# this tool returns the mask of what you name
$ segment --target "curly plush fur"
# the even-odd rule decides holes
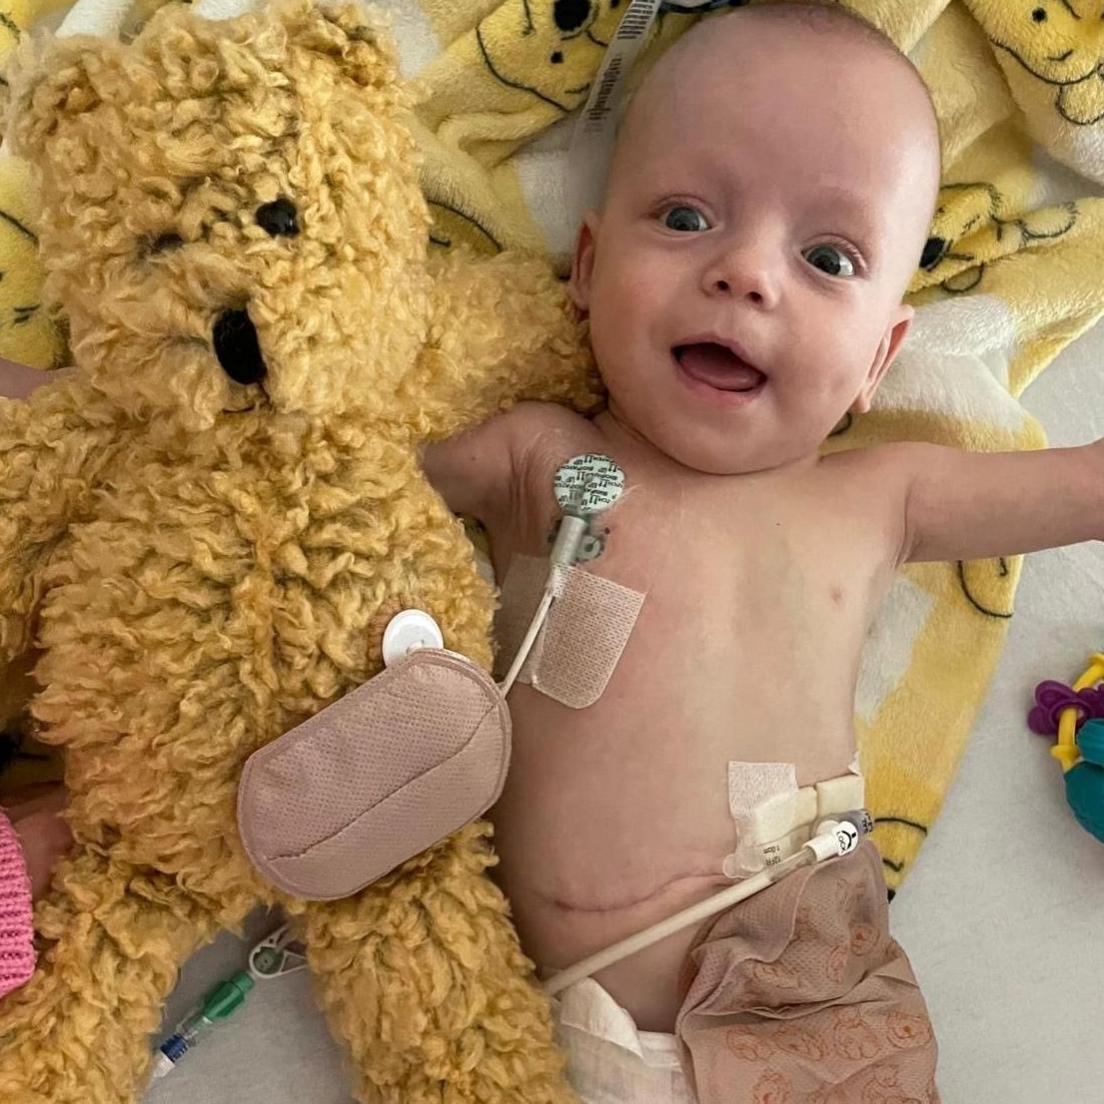
[[[299,921],[330,1024],[351,1053],[359,1100],[400,1104],[570,1101],[546,1007],[487,868],[494,861],[483,822],[466,828],[352,899],[324,904],[286,899],[259,880],[244,856],[234,821],[239,770],[252,752],[375,674],[384,615],[404,604],[431,610],[451,647],[489,666],[492,592],[480,579],[462,529],[422,478],[419,442],[449,435],[522,397],[591,403],[586,341],[556,281],[541,263],[505,256],[489,260],[427,256],[427,220],[393,52],[376,22],[354,8],[323,12],[296,0],[270,11],[214,25],[180,10],[161,12],[132,44],[80,39],[53,42],[14,76],[12,141],[41,173],[49,291],[68,319],[78,372],[19,403],[0,400],[0,666],[38,649],[33,714],[43,741],[63,746],[76,845],[35,918],[45,951],[35,979],[0,1005],[0,1099],[7,1104],[121,1104],[140,1091],[162,1002],[191,951],[259,903],[279,903]],[[234,382],[213,333],[228,310],[252,321],[265,373],[258,382]],[[294,205],[294,225],[257,216],[278,199]]]

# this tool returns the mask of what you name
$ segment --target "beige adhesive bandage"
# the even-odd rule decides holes
[[[602,695],[623,652],[646,596],[578,567],[564,568],[557,586],[557,597],[518,680],[571,708],[582,709],[594,704]],[[548,575],[547,561],[529,556],[514,556],[502,588],[502,608],[496,624],[500,647],[500,661],[507,662],[517,651],[540,600]]]
[[[809,841],[818,822],[837,814],[862,808],[865,800],[864,780],[859,774],[852,773],[801,788],[796,786],[796,772],[793,764],[773,763],[748,763],[731,761],[728,765],[729,802],[736,829],[736,849],[724,860],[723,873],[734,880],[750,876],[795,854]]]

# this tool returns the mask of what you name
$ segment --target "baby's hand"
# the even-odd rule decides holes
[[[54,785],[33,794],[17,795],[14,801],[8,799],[5,803],[5,811],[21,841],[25,864],[30,877],[33,899],[37,900],[48,888],[54,868],[69,850],[72,840],[70,830],[60,814],[66,803],[66,794],[62,785]]]

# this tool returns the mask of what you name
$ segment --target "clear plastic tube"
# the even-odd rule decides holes
[[[228,1018],[240,1007],[255,984],[249,972],[242,971],[225,980],[207,994],[202,1003],[185,1016],[171,1035],[160,1044],[154,1056],[153,1079],[160,1079],[173,1070],[178,1061],[196,1045],[200,1039],[221,1022]]]
[[[560,971],[543,983],[543,989],[551,997],[575,983],[648,947],[672,934],[721,912],[754,895],[798,869],[853,852],[873,827],[873,820],[865,808],[833,815],[835,819],[825,819],[817,825],[814,836],[792,856],[693,905]]]
[[[550,996],[557,994],[576,982],[642,950],[671,934],[729,908],[766,888],[787,874],[801,867],[815,863],[817,857],[807,848],[803,848],[797,854],[702,901],[681,911],[650,927],[604,949],[559,972],[543,983],[544,991]]]
[[[541,600],[508,672],[499,687],[503,695],[508,695],[516,681],[533,647],[557,594],[557,579],[560,569],[569,567],[573,564],[587,527],[587,520],[568,514],[561,521],[550,557],[549,572]]]

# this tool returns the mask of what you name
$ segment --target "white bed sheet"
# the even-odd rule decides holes
[[[930,1004],[942,1051],[940,1084],[945,1104],[1103,1104],[1104,1095],[1104,846],[1079,828],[1065,804],[1059,768],[1048,754],[1048,742],[1026,730],[1025,718],[1035,684],[1045,678],[1072,680],[1093,650],[1104,649],[1104,544],[1037,554],[1027,564],[1005,655],[946,805],[916,867],[890,909],[895,933],[910,954]],[[305,974],[261,984],[246,1006],[149,1092],[146,1104],[349,1104],[338,1053],[313,1007]],[[1104,323],[1065,352],[1028,394],[1026,403],[1046,425],[1054,445],[1075,444],[1104,436]],[[189,962],[165,1018],[171,1023],[206,989],[244,963],[245,945],[226,935]],[[254,917],[251,934],[263,933],[274,921]]]
[[[1025,723],[1036,683],[1048,678],[1069,682],[1080,675],[1091,652],[1104,650],[1104,545],[1098,542],[1035,554],[1027,560],[1005,653],[945,806],[915,867],[890,909],[896,935],[909,952],[928,1000],[941,1048],[940,1084],[946,1104],[1103,1104],[1104,1095],[1104,845],[1078,826],[1065,802],[1060,769],[1049,753],[1049,740],[1030,733]],[[1024,404],[1044,422],[1053,445],[1073,445],[1104,436],[1104,326],[1104,322],[1064,352],[1027,394]]]

